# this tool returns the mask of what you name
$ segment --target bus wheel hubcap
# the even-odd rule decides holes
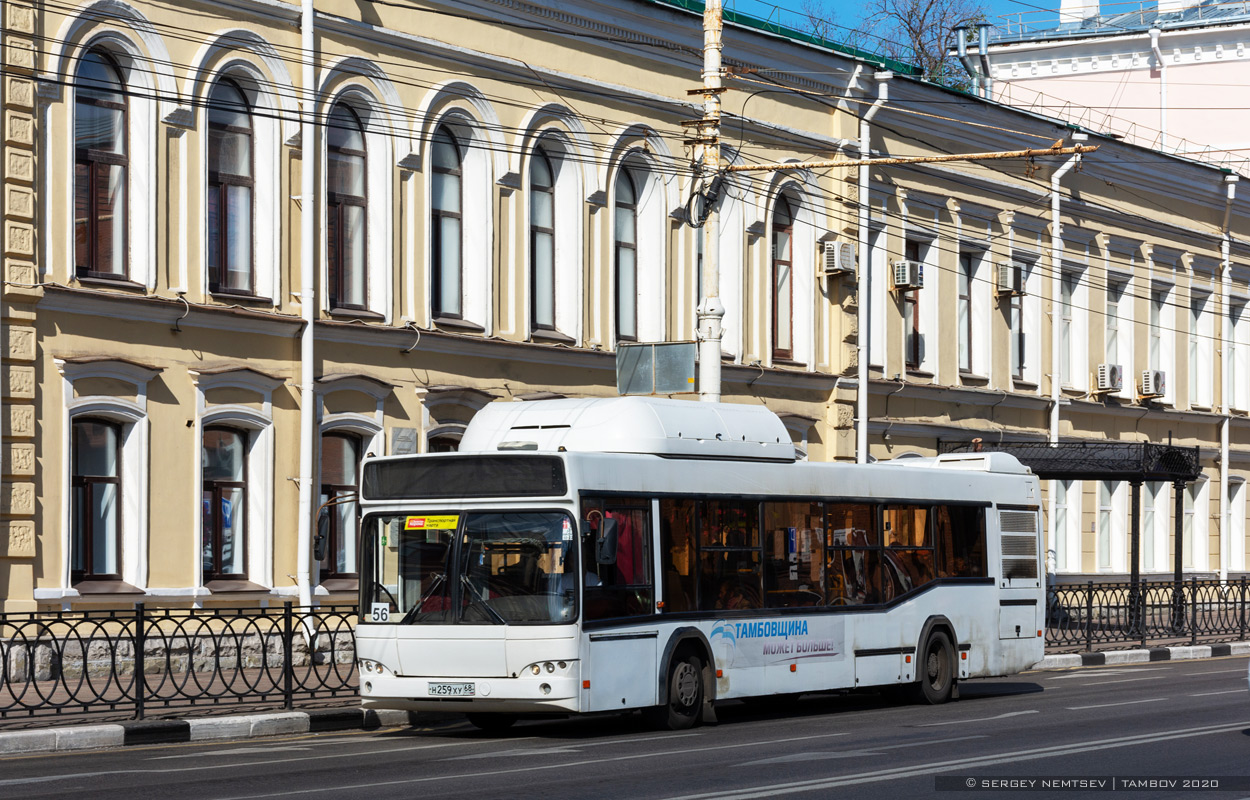
[[[696,701],[698,687],[697,683],[698,677],[696,670],[689,662],[683,662],[676,667],[674,679],[674,694],[678,706],[684,708],[692,707]]]
[[[940,677],[940,662],[938,654],[932,651],[928,656],[927,661],[927,669],[928,675],[932,683],[936,684]]]

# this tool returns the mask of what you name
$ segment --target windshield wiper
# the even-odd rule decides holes
[[[477,594],[471,582],[466,574],[461,573],[461,577],[465,591],[468,595],[471,603],[475,602],[485,609],[493,620],[495,624],[507,624],[507,620],[501,615]]]
[[[401,620],[399,624],[403,625],[412,623],[422,611],[424,605],[431,597],[434,593],[446,580],[446,573],[440,573],[435,575],[430,586],[417,603]]]

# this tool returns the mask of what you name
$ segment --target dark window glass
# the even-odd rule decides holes
[[[650,536],[650,501],[644,498],[619,498],[601,499],[587,498],[582,505],[582,518],[590,523],[591,533],[583,545],[585,616],[587,620],[651,614],[655,610],[651,575]],[[616,564],[597,564],[595,540],[604,519],[617,521],[617,551]]]
[[[987,573],[985,518],[985,509],[981,507],[965,506],[940,506],[935,509],[934,524],[939,559],[938,576],[943,578],[952,577],[985,577]]]
[[[876,508],[868,504],[827,504],[827,602],[831,605],[857,605],[883,602],[879,574],[880,552]]]
[[[784,503],[764,503],[765,606],[772,607],[816,606],[824,604],[824,507],[822,503],[788,502]]]
[[[699,606],[701,610],[762,608],[762,590],[759,515],[759,502],[714,500],[699,502],[699,527],[700,569]]]
[[[794,213],[790,203],[785,196],[780,196],[775,207],[772,227],[773,237],[773,291],[772,295],[773,329],[773,357],[779,359],[789,359],[793,357],[793,243]]]
[[[614,230],[615,242],[614,255],[615,267],[616,331],[618,340],[632,341],[637,339],[637,297],[638,293],[637,242],[637,192],[633,178],[628,170],[622,169],[617,178],[614,197]]]
[[[322,436],[321,463],[321,504],[335,499],[354,496],[357,491],[361,448],[360,437],[351,434],[329,433]],[[358,574],[356,523],[358,505],[355,500],[345,500],[328,507],[329,529],[326,556],[321,565],[323,577],[354,577]]]
[[[121,428],[113,423],[89,419],[75,420],[72,426],[71,461],[71,577],[74,582],[93,579],[119,580],[121,571],[120,526],[121,493],[120,466]]]
[[[957,321],[958,329],[959,369],[963,372],[972,372],[973,323],[973,282],[975,277],[974,258],[971,253],[960,253],[959,260]]]
[[[555,239],[554,220],[555,192],[554,173],[551,162],[542,148],[537,148],[531,161],[530,178],[530,244],[531,266],[531,324],[534,329],[555,330]]]
[[[467,455],[433,459],[419,458],[370,462],[364,469],[363,494],[367,500],[445,498],[452,497],[563,496],[568,492],[563,463],[559,457],[516,455]]]
[[[74,109],[75,116],[74,245],[75,271],[79,277],[125,278],[127,262],[127,191],[128,185],[127,130],[127,105],[120,70],[108,54],[93,50],[81,57],[75,74]]]
[[[242,90],[230,80],[222,79],[214,86],[209,96],[208,165],[208,185],[206,201],[208,218],[207,247],[210,292],[254,294],[252,233],[253,213],[253,145],[250,107]]]
[[[248,436],[245,432],[223,427],[209,427],[204,430],[201,455],[203,508],[202,576],[205,582],[217,579],[245,579],[247,566],[246,557],[246,460]]]
[[[697,593],[696,548],[697,514],[695,501],[684,499],[662,499],[660,503],[660,553],[663,572],[663,582],[664,612],[676,613],[694,610]]]
[[[463,318],[462,254],[462,161],[461,148],[453,135],[446,129],[440,127],[434,134],[431,144],[431,211],[432,303],[434,317]]]
[[[345,104],[337,103],[333,107],[327,120],[327,198],[326,202],[328,278],[331,308],[366,309],[368,300],[367,269],[366,261],[367,255],[366,145],[362,123],[354,110]]]
[[[906,368],[911,369],[919,369],[923,361],[924,347],[919,305],[919,288],[903,292],[902,297],[906,339],[905,354]],[[905,245],[905,258],[910,261],[921,261],[920,242],[908,241]]]

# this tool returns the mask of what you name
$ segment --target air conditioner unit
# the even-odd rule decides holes
[[[1122,365],[1103,363],[1098,365],[1097,370],[1097,390],[1104,392],[1117,392],[1121,390],[1123,385],[1123,370]]]
[[[998,295],[1024,295],[1024,266],[1018,262],[1000,262],[997,267],[997,277],[996,286]]]
[[[1143,370],[1141,377],[1141,397],[1159,397],[1166,394],[1166,372],[1159,370]]]
[[[855,270],[855,248],[850,242],[825,241],[823,245],[823,259],[822,266],[824,276],[830,276],[844,274],[853,274]]]
[[[893,283],[895,290],[903,290],[918,289],[923,287],[923,263],[915,261],[904,260],[892,262]]]

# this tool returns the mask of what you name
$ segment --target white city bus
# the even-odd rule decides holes
[[[941,703],[956,695],[958,680],[1024,671],[1043,657],[1038,480],[1009,454],[983,453],[904,458],[867,465],[800,462],[782,422],[764,407],[645,398],[617,398],[496,403],[481,410],[466,430],[460,452],[367,459],[363,467],[361,494],[361,618],[356,635],[365,707],[464,712],[480,728],[504,728],[520,715],[642,710],[659,726],[676,729],[714,718],[714,701],[901,684],[918,702]]]

